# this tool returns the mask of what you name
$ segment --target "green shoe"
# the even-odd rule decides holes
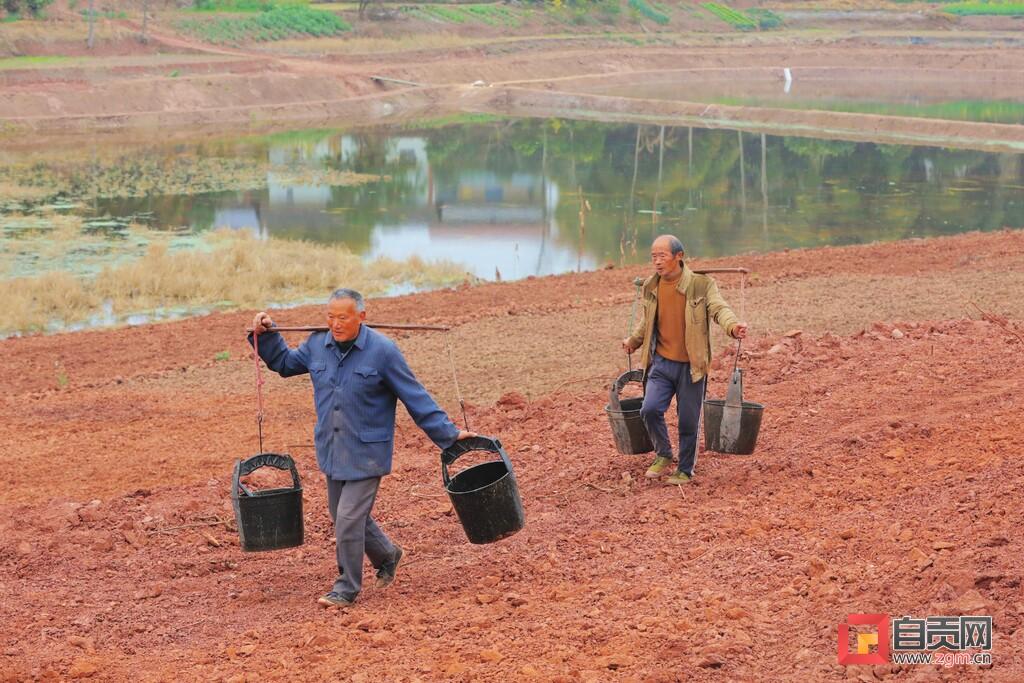
[[[669,485],[683,485],[691,482],[692,478],[690,475],[682,472],[676,472],[666,479],[665,483]]]
[[[663,475],[670,466],[672,462],[671,458],[669,457],[656,456],[654,461],[647,470],[645,476],[648,478],[658,478]]]

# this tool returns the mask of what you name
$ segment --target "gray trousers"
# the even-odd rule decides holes
[[[383,563],[393,560],[396,552],[395,546],[370,516],[380,482],[380,477],[351,481],[340,481],[327,478],[328,507],[335,526],[336,552],[339,575],[332,589],[351,601],[355,599],[362,587],[363,556],[364,552],[374,567],[379,568]]]
[[[676,397],[678,422],[679,452],[678,471],[692,476],[696,461],[696,452],[700,414],[704,397],[706,377],[695,383],[690,378],[690,364],[668,360],[655,353],[648,373],[641,413],[641,417],[651,438],[657,456],[672,458],[672,448],[664,416],[670,405],[672,398]]]

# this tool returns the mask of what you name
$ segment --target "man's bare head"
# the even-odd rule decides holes
[[[683,261],[685,255],[683,245],[679,239],[672,235],[661,235],[654,240],[651,247],[651,260],[658,275],[674,280],[681,273]]]
[[[360,293],[350,289],[342,288],[334,291],[328,301],[326,313],[327,321],[333,337],[337,341],[352,341],[358,336],[361,324],[365,321],[366,317],[364,298]]]

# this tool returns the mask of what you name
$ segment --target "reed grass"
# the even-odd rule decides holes
[[[452,285],[466,278],[464,269],[450,262],[427,263],[416,257],[402,262],[384,258],[368,262],[343,247],[277,239],[257,240],[248,233],[222,230],[209,234],[201,249],[175,250],[170,239],[146,231],[150,244],[141,258],[105,267],[94,277],[78,277],[63,271],[15,278],[0,282],[6,294],[4,307],[0,307],[0,334],[42,331],[84,321],[107,305],[116,316],[168,308],[255,308],[320,299],[339,286],[351,287],[371,296],[384,294],[398,286],[425,288]]]
[[[33,200],[40,200],[52,194],[52,192],[43,187],[23,185],[6,179],[0,178],[0,202],[10,201]]]

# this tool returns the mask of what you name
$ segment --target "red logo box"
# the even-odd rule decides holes
[[[850,614],[846,622],[838,624],[838,663],[842,665],[875,664],[886,664],[890,662],[890,623],[889,616],[885,614]],[[849,652],[849,626],[875,626],[878,634],[861,634],[858,639],[858,652]],[[873,654],[867,652],[867,647],[872,644],[877,645],[877,651]]]

